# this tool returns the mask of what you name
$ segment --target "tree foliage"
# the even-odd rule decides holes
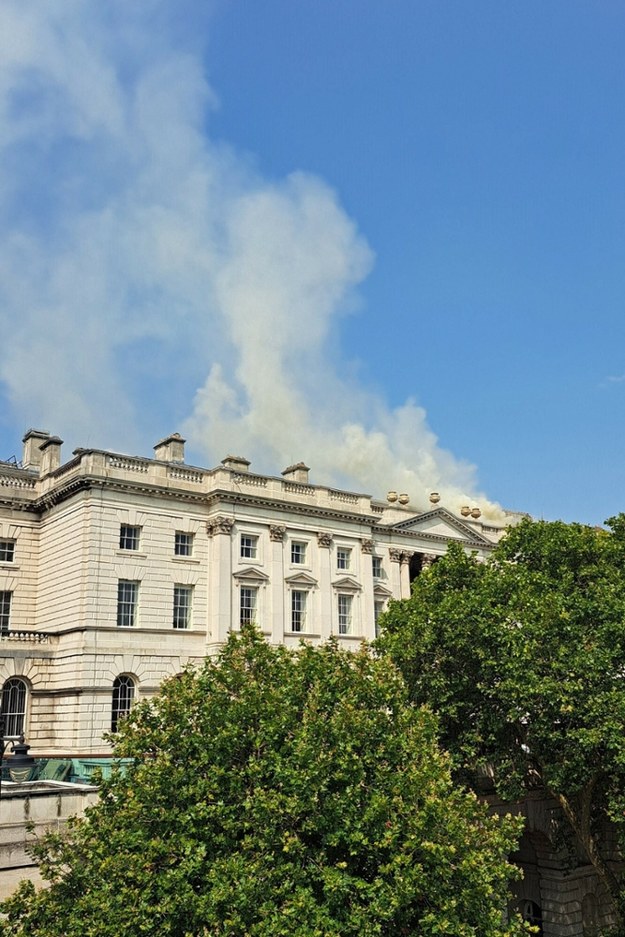
[[[27,889],[5,904],[0,934],[78,937],[181,937],[193,935],[259,935],[263,937],[370,937],[388,935],[510,937],[521,932],[517,923],[503,924],[501,912],[511,871],[506,858],[518,834],[517,820],[490,818],[475,798],[452,785],[447,757],[439,751],[434,717],[408,702],[404,682],[390,661],[342,652],[334,645],[292,653],[266,644],[255,631],[230,640],[219,659],[167,682],[156,699],[136,706],[120,730],[115,753],[135,761],[129,771],[102,783],[101,800],[64,837],[48,836],[37,849],[50,887],[36,895]]]
[[[625,516],[611,520],[611,532],[574,524],[525,521],[508,533],[485,564],[456,546],[414,583],[411,599],[393,604],[382,623],[383,635],[378,646],[396,662],[406,678],[414,702],[428,702],[439,716],[443,742],[453,755],[457,775],[465,778],[486,763],[492,767],[499,794],[511,800],[540,785],[560,803],[571,832],[612,895],[616,912],[623,886],[607,859],[604,834],[606,820],[613,821],[625,846]]]

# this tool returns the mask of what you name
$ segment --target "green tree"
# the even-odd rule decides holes
[[[517,820],[490,818],[475,797],[452,785],[447,757],[439,751],[433,715],[408,703],[404,682],[391,661],[344,653],[334,645],[294,653],[267,645],[255,631],[230,640],[219,659],[167,682],[156,699],[136,706],[121,727],[115,753],[135,761],[130,771],[103,783],[100,800],[66,837],[48,837],[37,850],[51,887],[35,895],[28,887],[3,906],[7,916],[0,933],[25,937],[96,937],[212,935],[263,935],[267,937],[369,937],[387,935],[510,937],[523,932],[519,923],[504,924],[501,914],[511,870],[506,858],[518,835]]]
[[[559,802],[568,827],[568,836],[584,851],[611,895],[616,917],[622,923],[622,877],[617,875],[606,854],[605,821],[613,821],[625,851],[625,516],[611,520],[611,532],[575,524],[524,521],[508,533],[485,564],[456,546],[414,583],[411,599],[393,604],[383,621],[379,649],[390,655],[405,676],[414,703],[429,703],[439,716],[443,743],[453,755],[456,776],[466,781],[480,766],[491,765],[498,792],[510,800],[539,785]]]

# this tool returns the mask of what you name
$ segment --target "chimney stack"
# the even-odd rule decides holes
[[[222,462],[223,467],[232,471],[239,473],[244,473],[249,471],[250,461],[242,457],[232,455],[228,455]]]
[[[33,429],[29,429],[23,437],[23,450],[22,465],[24,469],[35,470],[39,471],[41,465],[42,457],[41,446],[44,441],[50,438],[50,432]]]
[[[285,479],[287,481],[304,484],[308,484],[309,473],[310,469],[304,462],[300,462],[286,468],[282,473],[282,475]]]
[[[41,477],[45,476],[53,472],[61,466],[61,449],[63,442],[58,436],[48,436],[44,442],[40,446],[40,450],[42,454],[41,463]]]
[[[160,461],[180,463],[184,463],[184,445],[186,441],[179,433],[174,433],[160,441],[154,446],[155,458]]]

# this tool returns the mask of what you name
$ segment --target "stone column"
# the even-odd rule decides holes
[[[427,569],[429,569],[437,558],[436,554],[422,554],[421,572]]]
[[[391,547],[389,550],[389,556],[391,564],[390,577],[390,585],[394,599],[398,599],[402,598],[400,567],[402,556],[402,551],[399,549]]]
[[[372,539],[361,539],[362,565],[362,574],[361,579],[363,590],[361,597],[362,606],[361,609],[362,616],[361,632],[368,641],[375,637],[375,625],[374,594],[373,589],[374,585],[371,556],[373,553],[374,544]]]
[[[284,641],[284,633],[287,627],[290,608],[285,606],[284,561],[284,548],[283,543],[286,532],[286,527],[282,525],[270,525],[269,529],[270,541],[270,555],[268,569],[270,580],[268,587],[270,591],[268,613],[270,617],[272,642],[281,645]]]
[[[400,562],[400,596],[402,599],[409,598],[411,593],[410,586],[410,581],[409,566],[413,553],[405,551],[401,553]]]
[[[238,609],[233,607],[232,558],[231,535],[235,520],[224,516],[217,516],[207,522],[207,532],[210,538],[208,554],[208,594],[209,628],[208,644],[224,643],[234,624],[238,626]]]
[[[318,608],[318,621],[314,626],[314,631],[320,633],[322,641],[327,641],[333,633],[332,625],[335,615],[334,611],[335,597],[331,582],[332,578],[331,557],[332,534],[321,530],[317,535],[317,546],[319,557],[319,579],[317,599],[319,603]]]

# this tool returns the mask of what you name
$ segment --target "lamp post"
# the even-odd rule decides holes
[[[2,767],[7,747],[12,742],[12,756],[7,761],[10,777],[15,782],[23,782],[29,780],[37,760],[28,754],[30,746],[25,743],[25,738],[22,732],[17,741],[5,738],[6,721],[4,716],[0,716],[0,796],[2,781]]]

